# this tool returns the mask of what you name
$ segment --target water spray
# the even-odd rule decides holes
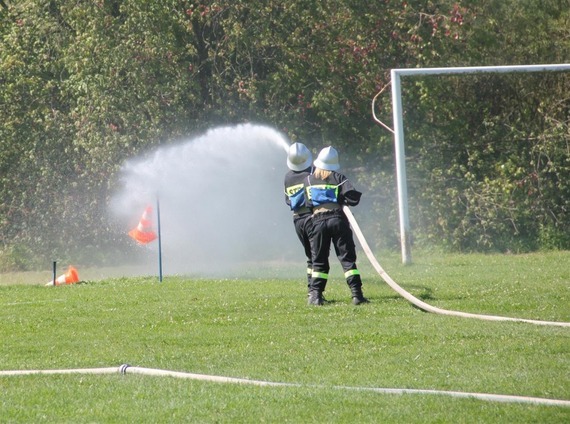
[[[290,220],[289,209],[285,206],[282,183],[286,168],[286,155],[290,140],[273,128],[260,125],[244,124],[242,125],[214,128],[197,137],[160,147],[144,156],[131,159],[122,167],[120,184],[111,201],[112,213],[120,225],[128,228],[134,223],[133,219],[147,204],[154,204],[158,193],[160,197],[161,251],[164,267],[169,274],[194,274],[229,277],[253,262],[296,261],[301,258],[294,233],[284,223]],[[155,261],[157,247],[155,242],[132,252],[140,256],[141,273],[148,272],[148,264]]]

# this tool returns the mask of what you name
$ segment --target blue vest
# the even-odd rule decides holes
[[[286,188],[285,192],[288,197],[290,203],[290,207],[293,212],[303,207],[307,206],[306,198],[305,196],[304,183],[293,185]]]
[[[328,203],[338,203],[339,187],[347,181],[346,180],[341,183],[337,185],[327,184],[321,184],[311,185],[309,176],[307,179],[308,184],[307,191],[308,198],[313,207],[319,206]]]

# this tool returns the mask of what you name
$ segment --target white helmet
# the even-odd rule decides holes
[[[321,150],[317,158],[314,163],[315,166],[321,169],[332,171],[336,171],[336,170],[340,169],[340,165],[339,160],[338,153],[336,149],[330,146]]]
[[[288,150],[287,164],[290,169],[294,171],[302,171],[310,167],[312,162],[312,155],[308,148],[302,143],[297,142],[291,145]]]

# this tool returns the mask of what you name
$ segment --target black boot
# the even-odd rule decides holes
[[[365,303],[369,303],[368,299],[363,296],[362,290],[360,286],[352,286],[351,289],[352,299],[352,303],[355,305],[359,305]]]
[[[311,281],[309,285],[308,304],[311,305],[322,306],[325,301],[323,294],[325,290],[326,285],[327,281],[324,277],[312,277]]]
[[[359,273],[355,273],[347,277],[347,283],[351,291],[352,299],[352,303],[355,305],[359,305],[365,303],[369,303],[369,299],[365,298],[362,292],[362,283],[361,278]]]
[[[324,295],[324,291],[323,293],[322,291],[320,296],[323,302],[326,303],[327,301],[327,300]],[[307,295],[309,298],[311,295],[311,290],[309,287]]]
[[[324,299],[321,291],[316,289],[311,289],[311,291],[309,291],[308,302],[309,305],[322,306],[324,303]]]

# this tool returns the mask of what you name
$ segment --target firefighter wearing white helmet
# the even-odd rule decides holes
[[[310,237],[310,233],[312,225],[311,216],[312,212],[307,203],[305,195],[304,182],[307,177],[312,171],[312,164],[313,158],[309,149],[302,143],[297,142],[291,145],[288,150],[287,161],[287,165],[290,170],[286,173],[284,181],[285,189],[285,201],[290,207],[293,213],[293,221],[296,233],[304,249],[305,255],[307,259],[307,287],[309,287],[312,275],[312,267]]]
[[[313,305],[322,305],[324,301],[323,295],[328,279],[330,246],[332,241],[337,256],[343,268],[346,281],[351,291],[352,303],[356,305],[369,302],[362,293],[362,283],[360,273],[356,265],[356,251],[351,228],[349,222],[342,209],[342,205],[355,206],[359,203],[362,193],[356,190],[344,175],[336,171],[340,169],[338,152],[331,146],[322,149],[314,163],[315,169],[306,179],[306,190],[309,206],[313,208],[311,242],[313,271],[309,291],[308,304]]]
[[[317,158],[314,163],[315,167],[325,170],[332,171],[337,171],[340,167],[339,159],[337,150],[330,146],[321,150]]]

